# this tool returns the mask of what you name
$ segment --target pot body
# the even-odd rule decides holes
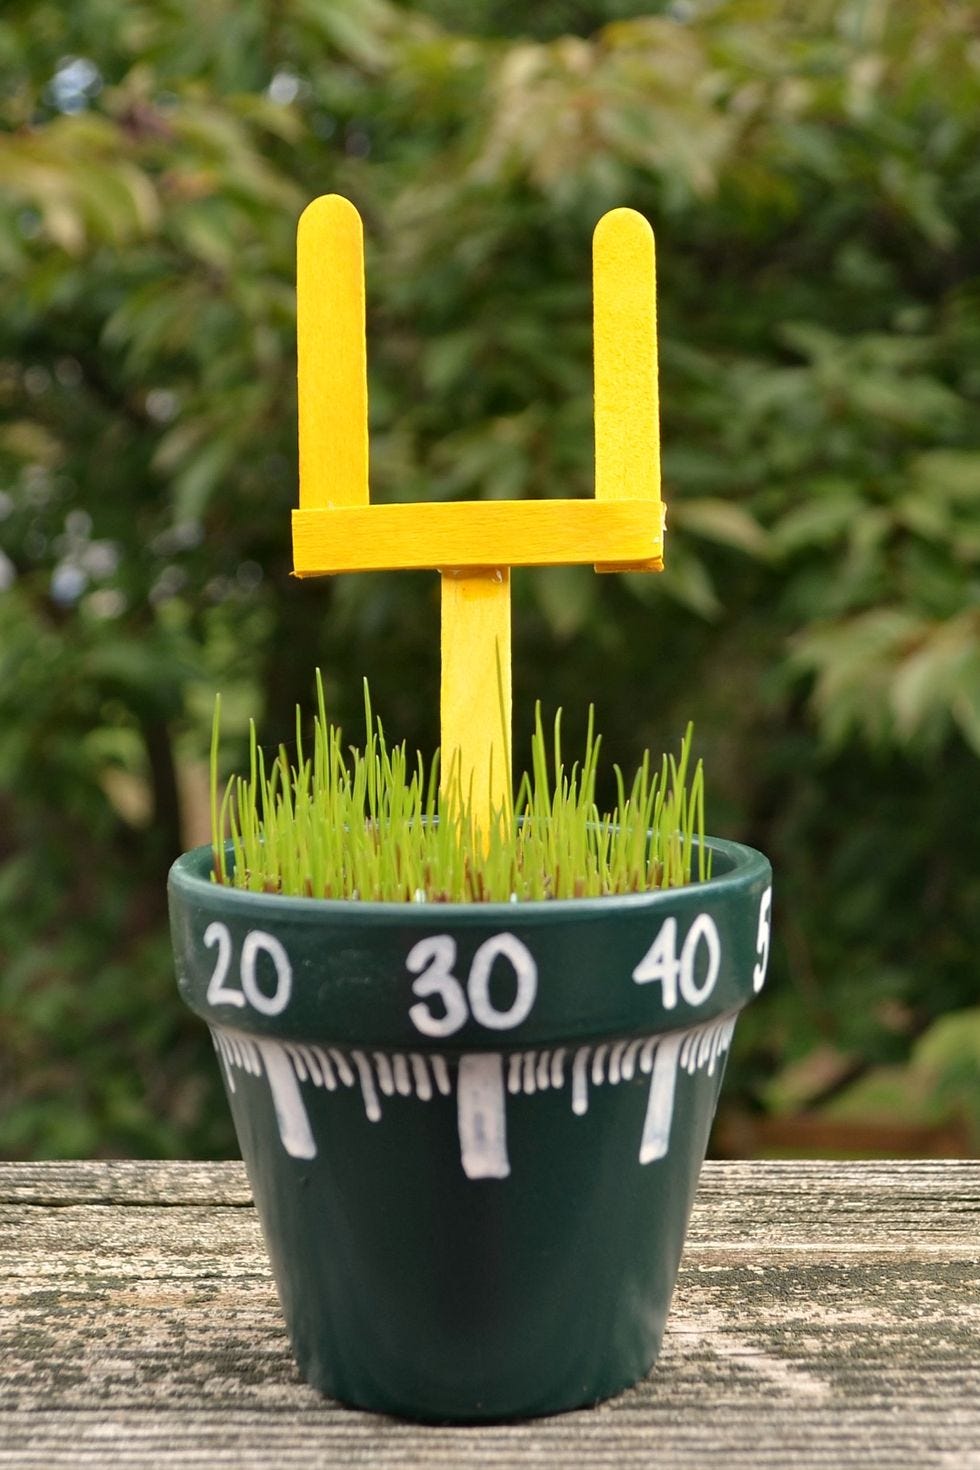
[[[736,1013],[763,983],[769,944],[770,867],[748,848],[713,840],[713,879],[684,889],[595,900],[492,905],[359,904],[255,895],[209,883],[210,848],[178,859],[169,886],[178,985],[186,1001],[210,1026],[298,1364],[313,1386],[350,1404],[430,1420],[473,1421],[548,1413],[601,1400],[643,1377],[657,1356]]]

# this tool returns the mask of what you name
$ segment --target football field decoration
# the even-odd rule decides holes
[[[497,500],[372,504],[370,496],[364,246],[362,220],[352,203],[338,195],[326,195],[309,205],[300,220],[297,245],[298,394],[300,451],[300,508],[293,513],[294,571],[300,577],[380,570],[434,569],[441,577],[441,771],[445,792],[466,799],[474,823],[487,831],[512,801],[511,712],[511,567],[592,564],[601,572],[663,569],[664,513],[660,485],[654,238],[648,222],[634,210],[618,208],[598,221],[593,244],[595,427],[595,499]],[[502,1058],[467,1057],[459,1069],[460,1134],[487,1137],[486,1149],[462,1148],[466,1172],[507,1175]]]
[[[299,578],[367,570],[434,569],[441,575],[441,743],[443,782],[469,798],[475,823],[487,824],[511,802],[511,567],[593,563],[598,571],[660,571],[663,566],[664,515],[660,487],[654,240],[649,224],[637,212],[621,207],[602,217],[595,231],[593,250],[595,402],[595,498],[372,504],[370,497],[363,229],[356,208],[338,194],[316,199],[301,217],[298,234],[297,279],[300,506],[293,514],[294,570]]]
[[[169,884],[178,985],[187,1003],[210,1026],[296,1358],[310,1384],[352,1405],[439,1421],[466,1422],[542,1414],[598,1402],[639,1379],[656,1360],[737,1013],[763,987],[770,946],[771,868],[761,853],[705,834],[700,773],[675,807],[639,800],[642,820],[599,814],[593,797],[568,807],[611,853],[619,836],[640,851],[640,870],[614,863],[594,890],[556,896],[557,872],[595,875],[582,843],[561,848],[559,795],[523,805],[511,788],[511,568],[585,564],[603,572],[663,570],[664,514],[660,488],[654,246],[650,225],[632,209],[615,209],[599,220],[593,239],[595,496],[575,499],[371,502],[363,229],[354,205],[335,194],[314,200],[299,221],[297,269],[300,493],[292,524],[296,576],[427,568],[441,575],[440,803],[434,776],[395,844],[392,806],[314,807],[317,834],[347,834],[362,820],[370,854],[398,857],[398,899],[361,876],[340,896],[330,886],[346,857],[294,857],[289,888],[264,868],[264,841],[291,819],[305,853],[314,840],[298,819],[305,762],[297,715],[297,768],[277,767],[278,809],[254,741],[237,840],[216,817],[214,843],[178,859]],[[503,881],[479,902],[430,879],[428,858],[409,864],[410,836],[434,834],[471,874],[537,825],[555,889],[518,893],[520,870],[502,867]],[[700,863],[661,885],[650,875],[659,836]],[[314,750],[336,750],[341,735],[326,737],[321,695]],[[672,765],[674,786],[685,793],[686,754]],[[242,885],[224,882],[226,858]]]

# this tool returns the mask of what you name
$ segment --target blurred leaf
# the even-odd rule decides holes
[[[904,658],[895,673],[892,691],[892,706],[895,712],[898,734],[908,739],[919,733],[938,709],[952,705],[962,687],[968,671],[972,672],[974,686],[980,676],[980,612],[965,615],[924,631],[917,647]]]
[[[558,566],[539,569],[533,583],[534,594],[545,615],[551,629],[558,639],[566,640],[578,634],[593,616],[597,599],[596,576],[590,567],[569,566],[565,567]]]
[[[748,511],[735,503],[708,497],[683,499],[672,509],[672,520],[682,532],[692,532],[696,535],[742,551],[753,557],[763,557],[768,553],[769,540],[765,531]]]
[[[215,438],[203,446],[175,477],[173,483],[173,499],[175,518],[178,522],[193,522],[201,518],[213,493],[235,458],[237,444],[230,438]]]
[[[819,483],[809,489],[814,493],[781,517],[774,529],[773,535],[776,545],[785,552],[810,551],[817,547],[834,544],[854,523],[855,515],[860,513],[861,501],[849,487],[838,483],[823,487]]]
[[[938,1107],[964,1115],[970,1124],[972,1133],[980,1149],[980,1006],[956,1011],[934,1022],[916,1045],[911,1067],[926,1076]]]
[[[662,575],[664,591],[684,607],[706,619],[714,619],[720,614],[722,606],[705,564],[688,550],[682,543],[668,547],[665,562],[665,570]]]

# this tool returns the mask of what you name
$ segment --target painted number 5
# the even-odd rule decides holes
[[[771,930],[771,911],[772,889],[770,885],[763,893],[760,905],[756,946],[759,959],[753,969],[753,987],[756,994],[762,989],[765,981],[769,957]]]
[[[483,942],[474,955],[465,989],[452,971],[456,958],[456,943],[450,935],[437,935],[419,941],[406,957],[406,967],[417,976],[411,990],[421,1000],[409,1009],[409,1017],[417,1029],[426,1036],[444,1039],[458,1031],[470,1015],[477,1024],[492,1030],[512,1029],[526,1019],[536,998],[537,972],[535,961],[526,946],[511,933],[502,933]],[[490,995],[491,974],[497,958],[507,959],[517,984],[513,1000],[507,1009],[497,1009]],[[442,1015],[438,1015],[425,1003],[431,997],[441,1002]]]

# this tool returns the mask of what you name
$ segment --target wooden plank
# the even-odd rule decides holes
[[[509,566],[602,563],[629,567],[640,561],[658,560],[662,551],[662,531],[658,508],[639,502],[599,502],[588,500],[530,501],[420,502],[292,512],[294,568],[298,577],[353,571],[407,569],[475,569]]]
[[[489,834],[493,812],[510,811],[512,803],[511,772],[512,687],[510,571],[505,567],[482,574],[444,573],[441,579],[441,774],[443,789],[452,800],[468,800],[475,824]]]
[[[370,1467],[374,1470],[525,1470],[564,1470],[568,1463],[605,1470],[701,1470],[720,1461],[732,1470],[761,1467],[977,1470],[980,1441],[980,1163],[938,1161],[926,1164],[708,1164],[704,1172],[661,1359],[647,1380],[608,1404],[551,1420],[467,1429],[418,1426],[339,1408],[306,1388],[293,1366],[254,1212],[238,1203],[208,1205],[199,1197],[212,1167],[217,1198],[244,1188],[240,1167],[227,1165],[94,1164],[0,1165],[0,1200],[21,1199],[0,1208],[0,1467],[160,1467]]]
[[[49,1206],[76,1205],[191,1205],[209,1208],[219,1205],[251,1206],[252,1192],[241,1160],[216,1162],[169,1161],[90,1160],[76,1161],[0,1162],[0,1205],[16,1204]]]
[[[334,505],[368,505],[368,440],[363,231],[359,213],[349,201],[336,194],[316,198],[302,214],[297,231],[297,333],[300,506],[307,508]]]
[[[647,221],[633,209],[619,208],[608,212],[597,224],[593,239],[593,319],[595,415],[595,496],[599,502],[643,501],[655,508],[653,518],[662,529],[655,263],[654,235]],[[632,570],[662,570],[662,545],[657,554],[636,560]],[[596,571],[624,570],[609,558],[596,555]]]
[[[853,1237],[848,1249],[859,1250],[866,1241],[878,1248],[902,1248],[912,1234],[918,1250],[975,1250],[980,1240],[980,1161],[939,1159],[874,1162],[836,1161],[707,1161],[703,1167],[688,1236],[689,1241],[723,1240],[727,1248],[751,1247],[771,1237],[777,1219],[780,1248],[841,1246],[841,1232]],[[250,1206],[251,1192],[242,1162],[146,1161],[113,1160],[13,1162],[0,1160],[0,1205],[70,1206],[83,1205]]]

